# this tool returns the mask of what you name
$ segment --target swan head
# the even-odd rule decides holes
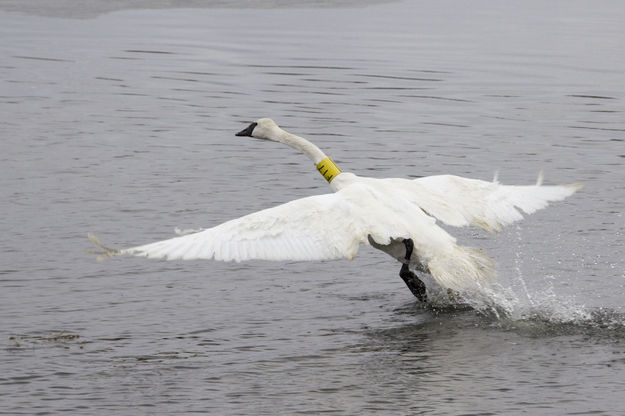
[[[247,136],[256,138],[260,139],[273,140],[280,134],[281,130],[279,126],[272,120],[268,118],[262,118],[253,122],[245,129],[237,133],[236,132],[236,136]]]

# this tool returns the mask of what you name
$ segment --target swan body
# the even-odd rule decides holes
[[[306,197],[231,220],[211,228],[161,241],[120,250],[103,247],[92,234],[91,240],[104,249],[104,256],[130,255],[173,260],[208,259],[237,262],[254,259],[277,260],[324,260],[356,257],[360,244],[369,244],[396,259],[410,268],[429,273],[443,287],[460,291],[489,284],[494,273],[494,262],[480,249],[458,245],[455,238],[438,225],[437,221],[456,227],[474,225],[490,232],[500,231],[502,227],[522,219],[522,213],[530,214],[547,206],[548,202],[561,200],[573,194],[581,185],[542,186],[542,176],[535,185],[512,186],[449,175],[431,176],[412,180],[399,178],[376,179],[342,171],[315,145],[278,127],[272,120],[267,118],[258,120],[236,135],[281,142],[302,152],[313,162],[328,181],[334,193]],[[406,244],[410,239],[415,248],[409,251]]]

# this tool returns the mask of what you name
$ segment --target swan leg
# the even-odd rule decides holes
[[[419,301],[423,302],[427,301],[426,286],[418,277],[418,276],[409,269],[409,262],[413,251],[414,245],[413,241],[410,239],[404,239],[403,241],[406,248],[406,253],[405,258],[408,262],[403,264],[399,274],[411,292]]]

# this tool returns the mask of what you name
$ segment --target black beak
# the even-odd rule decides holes
[[[257,124],[256,122],[253,122],[245,129],[237,133],[236,132],[236,136],[252,136],[252,133]]]

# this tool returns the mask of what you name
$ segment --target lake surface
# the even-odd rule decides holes
[[[625,58],[625,7],[621,1],[427,2],[181,2],[176,10],[166,2],[104,1],[21,2],[1,0],[0,5],[0,363],[0,414],[351,414],[504,415],[619,414],[625,409]],[[124,257],[97,263],[86,234],[94,231],[106,245],[125,247],[171,237],[175,228],[201,228],[297,198],[328,192],[327,184],[305,157],[279,144],[233,136],[258,117],[270,117],[286,129],[315,141],[343,170],[376,177],[415,177],[447,173],[488,180],[498,171],[501,183],[530,185],[543,168],[547,184],[584,182],[582,191],[493,236],[479,230],[448,228],[464,244],[483,247],[497,260],[501,290],[482,308],[418,304],[398,276],[399,264],[368,246],[353,261],[220,263],[211,261],[169,262]]]

